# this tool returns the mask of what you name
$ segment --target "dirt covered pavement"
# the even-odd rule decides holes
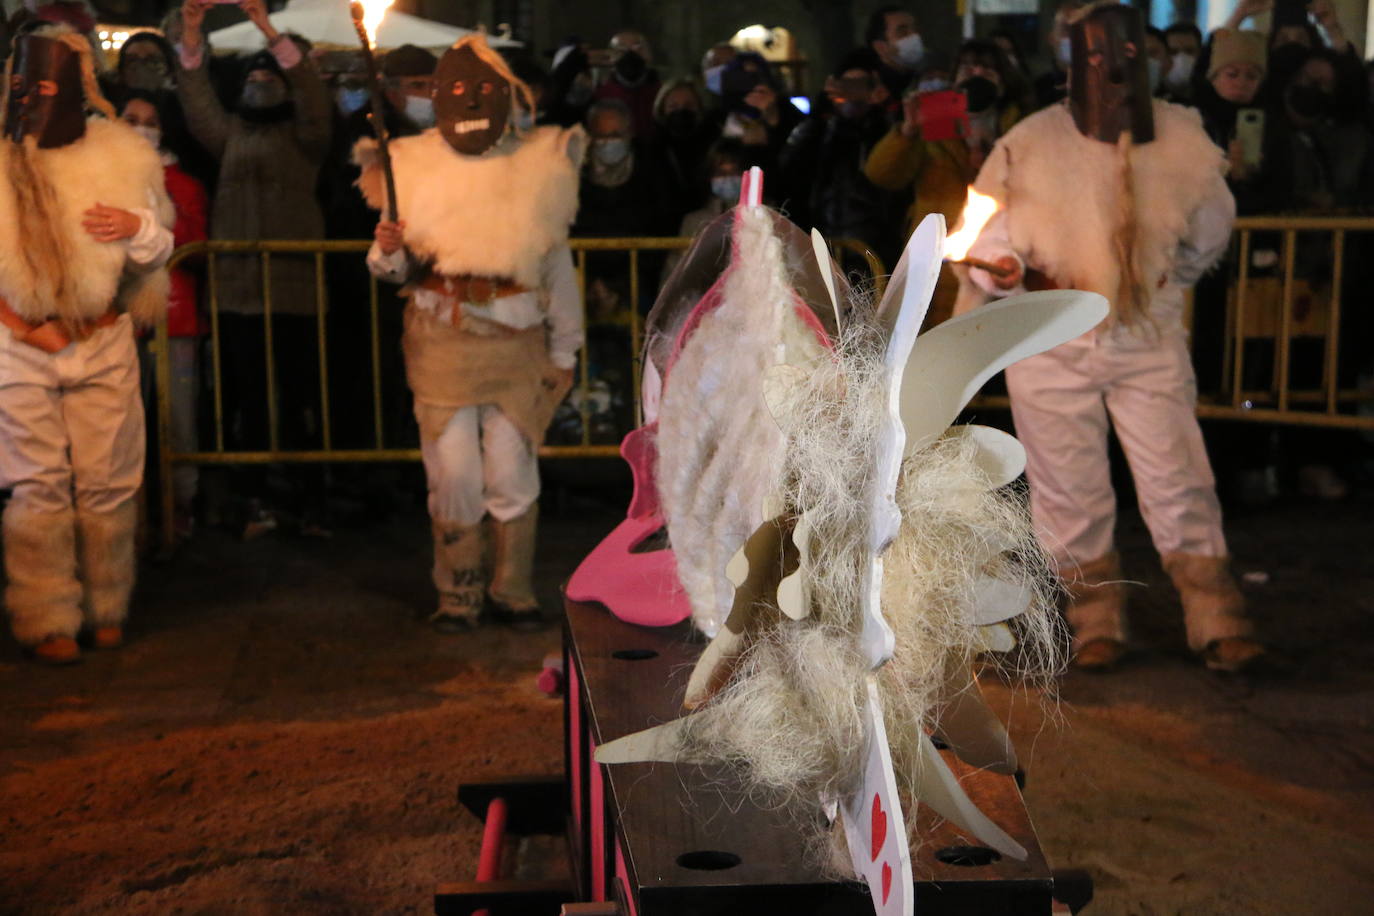
[[[529,637],[490,627],[471,637],[438,637],[415,619],[429,603],[427,525],[419,515],[317,541],[269,537],[246,545],[212,533],[201,535],[172,564],[145,568],[127,646],[64,671],[33,667],[7,638],[0,653],[0,914],[336,914],[429,913],[434,883],[473,876],[481,828],[455,801],[455,787],[465,779],[559,770],[561,712],[533,686],[542,658],[557,650],[557,629]],[[1096,878],[1097,902],[1086,912],[1132,914],[1271,914],[1368,912],[1374,896],[1374,616],[1374,577],[1368,557],[1370,502],[1311,508],[1289,505],[1233,520],[1228,529],[1241,572],[1266,572],[1268,583],[1246,586],[1266,633],[1286,647],[1292,672],[1281,680],[1247,682],[1216,678],[1185,658],[1179,614],[1137,521],[1124,520],[1125,572],[1142,583],[1132,598],[1141,653],[1116,675],[1067,677],[1055,721],[1021,694],[993,685],[992,699],[1008,712],[1028,771],[1028,799],[1042,843],[1055,867],[1084,867]],[[548,600],[577,557],[614,522],[614,511],[546,512],[542,569]]]

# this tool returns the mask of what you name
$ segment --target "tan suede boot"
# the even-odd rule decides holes
[[[1088,671],[1107,671],[1118,663],[1126,651],[1125,602],[1119,556],[1114,552],[1090,561],[1075,565],[1067,563],[1060,568],[1061,578],[1069,597],[1064,614],[1073,632],[1073,666]]]
[[[432,576],[439,598],[437,610],[429,618],[436,630],[447,633],[468,632],[480,624],[485,578],[483,566],[483,539],[481,525],[463,525],[434,521],[432,527],[434,542],[434,561]]]
[[[115,648],[123,643],[123,628],[136,575],[136,552],[138,517],[138,504],[131,499],[112,512],[100,513],[77,510],[78,544],[85,624],[94,632],[94,644],[99,648]]]
[[[81,626],[81,588],[76,576],[76,533],[75,516],[71,510],[53,513],[27,511],[17,497],[6,508],[3,519],[3,537],[7,583],[5,601],[16,640],[42,661],[60,665],[76,661],[80,654],[74,639]]]
[[[520,629],[535,629],[543,624],[532,582],[534,553],[537,530],[538,506],[534,505],[520,516],[505,522],[491,520],[493,551],[493,574],[489,594],[499,619]]]
[[[1189,647],[1200,656],[1209,669],[1231,673],[1239,672],[1255,664],[1266,654],[1264,646],[1254,639],[1254,627],[1245,612],[1245,600],[1229,570],[1229,557],[1167,552],[1161,558],[1163,566],[1178,590],[1184,611]]]

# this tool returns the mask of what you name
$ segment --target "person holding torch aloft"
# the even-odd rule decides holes
[[[1018,437],[1026,447],[1032,512],[1044,545],[1055,557],[1070,597],[1066,615],[1074,633],[1077,666],[1088,669],[1111,668],[1126,650],[1123,580],[1114,546],[1115,503],[1107,452],[1109,417],[1130,463],[1144,520],[1183,603],[1189,645],[1211,669],[1237,672],[1263,657],[1229,566],[1215,484],[1195,414],[1196,387],[1183,320],[1185,291],[1223,254],[1236,208],[1224,180],[1225,158],[1206,136],[1196,111],[1150,99],[1141,13],[1124,5],[1104,4],[1084,9],[1070,25],[1072,53],[1069,100],[1023,120],[997,143],[973,187],[1002,205],[969,251],[971,257],[998,264],[1005,275],[974,268],[969,276],[984,295],[1003,296],[1026,289],[1073,288],[1101,292],[1113,305],[1107,321],[1086,335],[1008,368],[1007,379]]]
[[[533,589],[532,572],[540,485],[536,453],[556,407],[570,388],[577,353],[584,341],[582,309],[567,236],[577,210],[578,175],[586,143],[581,128],[519,128],[520,114],[533,114],[532,95],[479,33],[457,42],[440,60],[434,79],[435,128],[390,143],[398,219],[379,221],[367,265],[377,277],[406,285],[403,349],[420,431],[434,541],[433,579],[439,599],[431,620],[442,632],[461,632],[477,626],[488,603],[498,618],[518,626],[539,625],[541,618]],[[389,204],[376,141],[362,140],[354,150],[362,170],[359,185],[370,205],[382,211]],[[487,541],[493,558],[490,577],[483,566]]]

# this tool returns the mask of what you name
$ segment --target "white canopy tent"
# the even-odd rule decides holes
[[[360,44],[350,15],[348,0],[289,0],[285,9],[269,15],[273,26],[281,32],[296,32],[316,45],[355,48]],[[378,31],[376,44],[379,49],[388,49],[410,44],[429,49],[445,49],[473,30],[432,21],[389,9]],[[208,33],[209,46],[216,52],[234,51],[251,52],[265,47],[263,35],[253,23],[246,21]],[[519,47],[521,43],[502,36],[488,35],[488,43],[494,47]]]

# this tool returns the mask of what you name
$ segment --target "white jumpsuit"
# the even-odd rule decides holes
[[[503,523],[521,516],[536,503],[540,492],[536,444],[529,441],[494,403],[458,408],[427,404],[417,398],[414,409],[422,431],[422,453],[429,489],[429,511],[433,520],[465,526],[477,524],[487,514]],[[452,298],[428,289],[417,289],[412,296],[412,307],[430,312],[441,322],[449,322],[455,303],[467,314],[518,330],[547,324],[549,359],[556,368],[572,370],[583,341],[583,315],[571,254],[566,244],[549,251],[541,265],[541,282],[548,301],[547,314],[540,306],[540,293],[527,292],[494,300],[488,304],[456,303]],[[403,249],[387,257],[375,243],[367,256],[369,268],[378,279],[403,283],[410,265]],[[445,417],[449,417],[437,435],[424,435]]]
[[[134,499],[142,483],[145,449],[144,409],[140,398],[138,353],[130,317],[125,315],[52,355],[16,339],[10,328],[0,326],[0,487],[13,490],[5,511],[6,547],[11,574],[8,608],[15,637],[21,644],[32,645],[52,636],[75,636],[83,623],[83,603],[90,625],[119,625],[127,609],[127,588],[132,582]],[[173,248],[172,234],[146,210],[137,210],[141,226],[133,238],[108,244],[126,246],[128,263],[133,270],[149,270],[163,265]],[[91,592],[91,577],[107,571],[93,568],[113,550],[122,556],[109,561],[108,578],[129,580],[108,589],[109,597]],[[88,594],[81,597],[72,536],[79,526],[87,554],[80,576]],[[96,558],[95,542],[107,534],[112,543]]]
[[[1176,237],[1169,270],[1160,277],[1147,308],[1148,320],[1130,325],[1109,321],[1076,339],[1010,366],[1006,373],[1017,436],[1026,448],[1032,514],[1038,535],[1068,582],[1080,571],[1114,569],[1115,494],[1111,485],[1107,443],[1109,423],[1114,428],[1130,466],[1142,515],[1155,545],[1183,598],[1190,646],[1198,652],[1217,639],[1249,636],[1252,629],[1225,565],[1227,549],[1215,483],[1195,413],[1197,392],[1183,316],[1185,292],[1225,251],[1235,214],[1234,201],[1218,173],[1187,211],[1186,229]],[[1026,250],[1016,250],[1011,241],[1016,192],[1006,193],[1011,202],[988,223],[969,255],[992,261],[1010,255],[1025,265],[1039,247],[1065,249],[1055,223],[1075,219],[1075,187],[1094,177],[1070,175],[1067,167],[1061,170],[1063,208],[1057,213],[1035,212],[1036,219],[1019,216],[1022,235],[1031,237]],[[1097,638],[1126,640],[1122,603],[1103,593],[1099,600],[1073,601],[1068,611],[1078,645]],[[1004,296],[1025,290],[999,290],[985,271],[973,269],[969,278],[991,296]],[[1034,153],[1024,147],[1006,158],[1014,165]],[[1060,125],[1074,130],[1065,116]]]

